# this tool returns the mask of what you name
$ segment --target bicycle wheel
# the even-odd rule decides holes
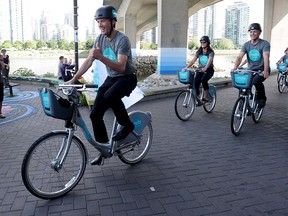
[[[176,115],[180,120],[185,121],[189,120],[193,114],[195,110],[196,105],[195,102],[195,97],[190,90],[186,89],[186,90],[181,91],[176,98],[174,107]]]
[[[130,164],[135,164],[141,161],[147,154],[151,146],[153,137],[153,131],[151,123],[149,123],[143,130],[140,136],[139,140],[135,141],[137,142],[132,144],[131,145],[121,149],[116,152],[117,153],[119,158],[123,163]]]
[[[210,85],[209,88],[209,101],[204,103],[203,106],[204,110],[208,113],[211,113],[215,107],[216,103],[217,96],[216,93],[216,88],[214,86]]]
[[[241,97],[237,99],[233,108],[231,119],[231,130],[234,135],[238,135],[243,125],[245,118],[246,106],[245,99]]]
[[[279,78],[281,77],[281,73],[279,71],[277,74],[277,82],[279,82]]]
[[[75,136],[72,137],[71,144],[69,151],[62,164],[60,164],[60,159],[62,158],[63,152],[66,147],[65,143],[68,137],[68,133],[64,131],[58,131],[49,133],[41,137],[31,145],[24,157],[21,171],[23,183],[29,192],[37,197],[44,199],[51,199],[60,197],[72,190],[80,181],[84,173],[86,167],[87,155],[86,150],[80,139]]]
[[[278,80],[278,91],[281,93],[283,93],[285,88],[286,84],[285,76],[283,75],[281,75]]]

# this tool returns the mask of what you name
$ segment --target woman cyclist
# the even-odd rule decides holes
[[[202,83],[204,90],[204,94],[203,99],[202,97],[203,102],[207,102],[209,99],[209,91],[208,93],[209,88],[208,81],[212,78],[214,74],[214,70],[213,61],[215,53],[214,52],[210,45],[210,40],[208,36],[203,36],[200,40],[201,45],[200,47],[191,61],[187,66],[187,68],[191,67],[195,63],[198,58],[199,60],[199,67],[198,65],[199,70],[197,72],[194,80],[194,84],[196,92],[198,99],[200,98],[200,92],[199,88],[201,83]]]
[[[277,65],[282,63],[286,64],[286,71],[288,71],[288,48],[286,48],[285,52],[284,50],[285,55],[282,56],[277,63]]]

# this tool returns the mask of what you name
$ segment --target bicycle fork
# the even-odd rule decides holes
[[[59,150],[56,157],[51,162],[51,168],[55,170],[57,172],[61,169],[63,164],[70,149],[73,135],[74,135],[74,129],[72,128],[68,128],[66,129],[68,133],[68,137],[63,138],[60,149]]]

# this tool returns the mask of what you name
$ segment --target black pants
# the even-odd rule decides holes
[[[3,87],[4,88],[3,82],[0,82],[0,102],[3,102],[4,91]],[[0,109],[0,111],[1,111],[1,110]]]
[[[266,80],[262,74],[256,73],[253,78],[252,83],[255,87],[257,92],[257,100],[262,99],[266,100],[265,89],[263,82]]]
[[[104,115],[108,108],[112,108],[113,111],[118,123],[121,125],[126,126],[131,124],[127,111],[124,104],[121,99],[125,96],[129,96],[137,84],[137,78],[135,74],[130,74],[132,75],[127,75],[119,77],[107,77],[103,84],[99,87],[95,101],[90,114],[90,118],[92,122],[93,129],[95,138],[97,142],[104,143],[109,141],[107,132],[105,124],[103,119]]]
[[[197,97],[200,93],[200,92],[199,88],[201,83],[202,83],[204,90],[208,90],[209,88],[209,86],[208,81],[213,77],[214,73],[214,68],[208,68],[205,73],[201,72],[197,72],[195,76],[194,83],[194,85],[196,92]]]

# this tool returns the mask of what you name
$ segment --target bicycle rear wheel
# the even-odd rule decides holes
[[[237,99],[233,108],[231,119],[231,130],[232,132],[235,136],[238,135],[243,125],[245,118],[246,107],[245,100],[245,99],[241,97]]]
[[[140,138],[134,143],[117,151],[118,157],[123,163],[130,164],[134,164],[140,162],[147,154],[151,146],[153,137],[153,133],[152,124],[150,123],[145,127],[140,135]]]
[[[211,113],[215,107],[216,103],[217,96],[216,93],[216,88],[212,85],[210,85],[209,88],[209,101],[204,103],[203,106],[204,110],[208,113]]]
[[[71,144],[69,151],[62,164],[59,162],[62,158],[64,150],[67,147],[66,142],[68,137],[68,133],[64,131],[58,131],[49,133],[41,137],[36,141],[32,145],[28,150],[23,159],[21,172],[23,183],[29,192],[37,197],[44,199],[52,199],[60,197],[72,190],[80,181],[84,173],[86,167],[87,155],[86,150],[80,139],[75,136],[72,137]]]
[[[280,76],[278,80],[278,91],[281,93],[283,93],[286,86],[286,82],[285,77],[284,75],[280,75]]]
[[[196,105],[195,102],[195,97],[190,90],[186,89],[186,90],[181,91],[176,98],[174,106],[174,108],[176,115],[180,120],[185,121],[189,120],[193,114],[195,110]]]

